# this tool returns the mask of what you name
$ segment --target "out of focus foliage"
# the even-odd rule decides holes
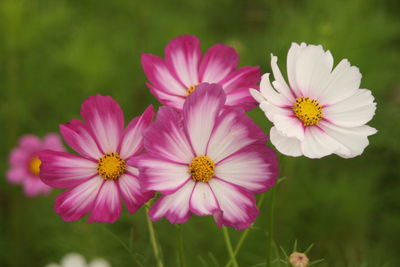
[[[287,51],[293,41],[321,44],[333,53],[336,62],[347,57],[351,63],[359,67],[363,75],[362,87],[371,89],[378,104],[377,114],[370,124],[380,131],[370,138],[370,145],[361,157],[347,160],[332,156],[319,160],[281,157],[281,166],[287,178],[278,189],[275,222],[275,242],[289,250],[296,238],[303,250],[311,243],[315,243],[310,259],[326,258],[320,266],[400,266],[399,248],[400,232],[400,48],[400,3],[394,0],[282,1],[175,0],[163,1],[128,1],[1,0],[0,5],[0,173],[6,173],[8,152],[15,146],[18,138],[25,133],[43,134],[58,131],[58,125],[79,116],[80,103],[89,96],[96,94],[112,95],[120,103],[129,119],[141,113],[147,105],[157,103],[145,85],[146,79],[141,69],[140,52],[147,52],[162,55],[166,42],[179,35],[189,33],[201,37],[203,50],[216,43],[224,43],[235,47],[240,54],[242,65],[260,65],[265,73],[270,71],[269,54],[273,53],[279,57],[279,65],[284,66]],[[50,196],[29,199],[24,196],[20,187],[9,185],[3,177],[0,181],[0,266],[42,266],[51,261],[57,262],[64,254],[75,251],[89,258],[104,257],[115,266],[155,266],[144,217],[144,209],[131,216],[124,210],[122,218],[113,225],[89,224],[84,221],[64,223],[53,210],[54,199],[61,191],[55,190]],[[188,266],[224,266],[228,259],[221,232],[210,218],[193,218],[181,227]],[[267,240],[266,231],[269,212],[265,204],[238,257],[242,266],[251,266],[264,260]],[[176,266],[177,228],[164,220],[155,223],[167,266]],[[267,131],[270,127],[261,111],[256,110],[249,113]],[[241,233],[231,230],[232,238],[235,242]]]

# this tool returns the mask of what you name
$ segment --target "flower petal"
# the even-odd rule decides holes
[[[205,54],[201,62],[200,67],[200,81],[204,82],[213,83],[218,83],[223,80],[237,67],[239,59],[238,55],[234,49],[228,46],[221,44],[216,44],[210,48]]]
[[[312,158],[321,158],[328,155],[332,154],[341,149],[341,145],[337,141],[331,137],[323,130],[317,126],[312,126],[310,127],[306,127],[304,136],[304,140],[301,143],[301,150],[303,154],[307,157]]]
[[[40,172],[40,177],[43,182],[52,187],[59,188],[63,188],[72,187],[82,183],[97,174],[97,163],[82,157],[63,152],[57,151],[45,150],[39,153],[39,157],[41,161]]]
[[[165,58],[166,64],[175,74],[187,88],[193,85],[197,85],[199,82],[198,71],[200,59],[201,58],[200,41],[197,37],[188,35],[184,35],[176,38],[170,41],[167,46],[165,50],[166,60]]]
[[[323,116],[328,120],[334,124],[338,126],[347,127],[356,127],[361,126],[365,124],[372,119],[375,113],[376,108],[376,104],[370,90],[364,89],[359,89],[354,95],[338,103],[331,106],[325,107],[323,110]]]
[[[89,223],[96,222],[104,222],[113,223],[120,217],[121,211],[121,202],[118,189],[117,182],[113,180],[106,180],[103,184],[99,191],[94,204],[92,211],[88,220]]]
[[[271,143],[275,146],[278,151],[285,155],[297,157],[302,155],[300,144],[300,140],[296,138],[290,138],[280,133],[279,132],[276,127],[272,127],[270,131],[270,135]]]
[[[327,122],[323,121],[318,124],[327,134],[336,140],[346,148],[342,149],[336,152],[339,156],[346,158],[351,158],[362,154],[362,153],[369,143],[367,136],[374,135],[377,131],[373,128],[369,126],[365,125],[359,127],[347,128],[336,126]]]
[[[190,200],[190,210],[194,213],[199,216],[213,215],[215,212],[219,211],[219,207],[213,192],[212,191],[208,183],[201,182],[197,182],[193,190]]]
[[[218,118],[212,134],[209,140],[206,153],[214,162],[218,162],[247,146],[254,143],[265,143],[267,139],[266,135],[252,120],[242,109],[237,108],[235,109],[226,109]]]
[[[304,127],[302,123],[297,117],[284,115],[276,114],[273,117],[273,121],[275,126],[280,133],[288,137],[292,137],[296,138],[301,141],[304,139],[304,134],[306,127]]]
[[[60,137],[58,134],[50,133],[44,137],[43,144],[43,148],[41,149],[48,149],[58,151],[65,151],[65,149],[63,145]]]
[[[25,178],[23,182],[24,192],[28,197],[33,197],[42,194],[47,194],[51,191],[51,187],[50,187],[45,184],[37,177],[31,176],[29,176]]]
[[[362,76],[357,67],[351,66],[348,60],[344,59],[338,64],[332,72],[330,76],[326,81],[319,93],[318,99],[319,99],[321,104],[326,105],[332,105],[337,103],[355,94],[360,85]]]
[[[191,143],[196,155],[204,155],[206,152],[206,147],[215,124],[217,117],[224,105],[226,98],[221,86],[216,84],[211,84],[203,83],[197,87],[197,88],[188,98],[184,105],[183,109],[184,123]]]
[[[146,155],[140,157],[137,163],[140,170],[142,186],[147,192],[152,190],[161,192],[167,194],[171,194],[177,190],[186,183],[189,178],[190,180],[190,174],[188,170],[188,165],[179,164],[163,159]]]
[[[275,80],[273,83],[273,85],[278,92],[283,95],[287,99],[293,103],[294,102],[296,97],[294,93],[291,90],[283,77],[277,64],[277,57],[271,54],[271,65],[273,73]]]
[[[276,91],[272,86],[270,82],[269,75],[271,74],[267,73],[262,76],[262,77],[260,85],[260,92],[262,96],[262,98],[255,96],[254,95],[255,92],[253,90],[253,96],[260,104],[264,101],[270,102],[269,103],[279,107],[283,107],[292,106],[293,104],[294,98],[290,96],[290,99],[286,98],[285,95],[282,94]]]
[[[124,131],[123,137],[120,146],[119,153],[122,158],[127,159],[141,151],[143,148],[143,135],[145,131],[151,123],[154,116],[154,108],[150,105],[143,113],[142,115],[135,118],[129,123],[127,127]]]
[[[184,223],[189,219],[190,215],[189,207],[190,197],[194,187],[196,183],[190,178],[186,184],[173,194],[169,195],[164,195],[159,198],[151,208],[149,212],[150,218],[154,221],[158,220],[165,216],[171,224],[180,223]]]
[[[276,121],[274,117],[279,115],[278,120],[286,118],[291,119],[293,118],[293,110],[291,109],[278,107],[278,106],[268,103],[270,102],[264,101],[259,105],[260,107],[264,112],[267,118],[272,122]]]
[[[308,45],[298,49],[296,59],[293,63],[296,65],[292,66],[288,66],[288,70],[295,70],[290,76],[294,76],[297,91],[302,92],[302,96],[309,97],[313,99],[318,97],[320,91],[324,84],[329,78],[332,70],[333,64],[333,57],[329,51],[324,51],[321,45],[316,46],[314,45]]]
[[[24,181],[25,178],[30,175],[27,171],[25,167],[26,166],[14,166],[16,167],[12,167],[7,171],[6,176],[8,181],[13,184],[19,184]]]
[[[87,125],[79,120],[72,120],[67,123],[60,126],[60,132],[64,139],[67,144],[73,149],[77,152],[84,156],[89,158],[96,159],[100,158],[104,154],[100,150],[93,135]]]
[[[116,152],[122,136],[124,125],[124,115],[118,103],[113,98],[106,96],[97,95],[88,98],[82,105],[81,111],[81,115],[85,120],[91,129],[94,136],[96,137],[98,144],[104,153]]]
[[[301,43],[301,46],[296,43],[292,43],[287,56],[287,72],[289,83],[290,86],[293,92],[296,97],[300,97],[304,94],[299,89],[299,87],[296,80],[297,75],[296,74],[296,65],[299,56],[306,47],[306,43]]]
[[[119,190],[127,208],[130,213],[133,213],[145,203],[154,196],[154,193],[148,192],[143,192],[139,182],[138,177],[133,176],[129,174],[124,174],[118,178],[117,183],[118,181]]]
[[[75,187],[64,192],[56,198],[55,203],[55,211],[61,216],[64,221],[74,221],[79,219],[92,209],[96,197],[104,180],[99,176],[97,176]]]
[[[218,164],[215,170],[215,176],[223,180],[241,187],[255,193],[261,193],[265,191],[269,188],[275,185],[278,173],[277,162],[277,158],[275,152],[268,147],[262,144],[253,144],[228,157]]]
[[[156,121],[149,127],[144,136],[144,144],[145,148],[149,154],[172,161],[182,163],[190,163],[194,156],[192,149],[184,130],[181,117],[176,111],[169,107],[161,107],[158,112]]]
[[[181,83],[176,75],[170,71],[163,59],[157,56],[143,53],[141,56],[141,63],[147,78],[157,91],[161,91],[172,96],[185,96],[187,90],[186,86]]]
[[[26,135],[22,137],[21,137],[19,141],[19,147],[24,149],[25,151],[29,151],[40,150],[42,143],[40,139],[36,136],[32,135]]]
[[[209,184],[214,194],[217,199],[221,212],[220,214],[217,213],[214,217],[219,227],[223,225],[235,227],[237,230],[241,230],[250,227],[255,220],[259,212],[257,208],[254,196],[249,192],[231,184],[223,181],[217,178],[214,178],[209,181]]]

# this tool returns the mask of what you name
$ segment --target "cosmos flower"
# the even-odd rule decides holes
[[[150,83],[147,84],[154,96],[163,104],[181,110],[188,95],[194,91],[200,83],[216,83],[222,86],[226,94],[226,106],[237,106],[249,110],[255,107],[257,103],[248,92],[249,88],[258,88],[258,84],[261,78],[261,74],[258,67],[246,66],[238,68],[239,56],[233,48],[221,44],[217,44],[211,47],[202,58],[200,47],[200,41],[196,36],[184,35],[171,40],[166,47],[165,52],[165,60],[157,56],[150,54],[142,54],[141,60],[144,71]]]
[[[63,257],[60,264],[52,263],[51,263],[45,266],[48,267],[111,267],[111,266],[105,259],[99,258],[94,259],[89,263],[87,263],[85,259],[82,255],[75,253],[69,253]]]
[[[333,69],[333,58],[330,52],[325,50],[320,46],[293,43],[288,53],[287,60],[287,69],[289,85],[285,81],[277,65],[277,57],[273,56],[271,60],[272,69],[275,79],[271,86],[268,74],[263,75],[260,87],[260,92],[256,90],[251,90],[253,97],[260,103],[260,107],[265,113],[267,117],[274,125],[270,131],[271,142],[281,153],[291,156],[299,156],[304,155],[310,158],[320,158],[333,153],[345,158],[350,158],[360,155],[369,143],[367,137],[378,132],[373,128],[365,125],[375,114],[376,104],[370,90],[359,88],[362,77],[357,67],[351,66],[348,60],[344,59]]]
[[[26,135],[20,138],[18,146],[11,151],[9,159],[10,167],[6,175],[9,182],[15,184],[22,184],[26,195],[30,197],[36,196],[40,194],[47,194],[52,189],[39,179],[39,174],[41,162],[38,157],[38,154],[41,150],[48,149],[63,151],[65,150],[58,135],[50,133],[41,141],[37,136],[31,135]]]
[[[234,226],[237,230],[249,227],[256,217],[258,213],[255,203],[254,193],[262,193],[275,184],[277,175],[277,161],[275,153],[265,145],[267,137],[263,132],[245,113],[243,109],[237,108],[224,109],[226,98],[221,86],[216,84],[201,84],[188,98],[183,107],[183,112],[179,113],[170,107],[162,107],[158,112],[156,120],[145,134],[145,146],[146,152],[136,160],[140,170],[143,190],[152,190],[163,194],[150,209],[149,214],[152,220],[158,220],[164,216],[172,223],[182,223],[188,220],[192,213],[201,216],[213,215],[218,225]]]
[[[132,120],[124,130],[124,115],[118,103],[110,97],[98,95],[89,98],[82,104],[81,115],[86,122],[78,120],[73,120],[66,124],[60,126],[60,132],[70,147],[80,154],[79,156],[67,153],[47,150],[40,153],[39,157],[42,162],[40,174],[42,180],[53,188],[70,188],[57,197],[55,204],[55,211],[66,221],[78,220],[87,213],[90,213],[89,223],[94,221],[114,223],[121,214],[121,196],[129,212],[133,213],[153,195],[149,193],[141,192],[138,177],[138,169],[126,163],[129,159],[140,154],[143,148],[142,134],[151,122],[154,114],[153,108],[149,106],[142,115]]]

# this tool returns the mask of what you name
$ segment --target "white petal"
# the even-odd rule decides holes
[[[265,100],[271,103],[272,104],[280,107],[291,106],[294,100],[294,99],[290,94],[290,98],[286,98],[284,94],[280,94],[278,91],[273,88],[270,82],[269,75],[271,74],[267,73],[262,76],[262,77],[260,85],[260,91]]]
[[[298,54],[295,67],[295,75],[297,90],[302,92],[304,96],[312,98],[316,98],[319,94],[319,92],[326,81],[330,76],[332,70],[333,64],[333,57],[329,51],[325,52],[321,46],[309,45],[301,49]]]
[[[367,136],[375,134],[377,130],[369,126],[365,125],[359,127],[347,128],[336,126],[324,121],[320,121],[319,125],[324,131],[341,144],[347,149],[345,150],[339,150],[336,154],[342,157],[351,158],[356,156],[361,155],[365,148],[369,143]]]
[[[338,64],[331,74],[329,78],[326,82],[322,87],[319,94],[318,98],[321,104],[326,105],[332,105],[341,101],[355,94],[360,84],[362,75],[357,67],[351,66],[348,60],[344,59]]]
[[[274,122],[274,116],[278,115],[286,117],[293,115],[293,111],[291,109],[285,108],[281,108],[272,104],[271,104],[268,102],[264,101],[264,102],[260,104],[260,107],[264,112],[267,118],[272,122]]]
[[[275,81],[273,84],[275,88],[280,93],[286,97],[289,100],[293,102],[295,98],[289,87],[283,77],[281,73],[277,64],[277,57],[271,54],[271,65]]]
[[[346,127],[357,127],[365,124],[372,119],[375,113],[376,108],[376,104],[370,90],[364,89],[360,89],[352,96],[338,103],[331,106],[325,107],[323,110],[323,116],[331,122],[336,125]]]
[[[303,140],[304,138],[304,134],[305,128],[300,120],[296,117],[292,117],[285,115],[276,114],[273,118],[273,121],[275,126],[280,133],[288,137],[293,137],[298,139],[299,140]]]
[[[201,182],[197,182],[194,189],[193,190],[192,195],[190,201],[190,207],[191,211],[200,216],[211,215],[218,211],[219,209],[218,204],[214,195],[208,183]]]
[[[290,156],[295,156],[293,157],[301,156],[302,154],[300,147],[300,140],[299,140],[295,138],[290,138],[283,135],[279,133],[276,127],[272,127],[270,131],[270,135],[271,143],[275,146],[277,150],[283,154]]]
[[[317,126],[310,126],[305,128],[305,132],[304,139],[301,143],[301,148],[302,152],[306,157],[313,158],[320,158],[331,154],[341,149],[341,145],[320,128]]]

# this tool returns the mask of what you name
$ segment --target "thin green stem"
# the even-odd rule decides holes
[[[180,226],[178,225],[176,225],[177,233],[177,238],[178,254],[179,266],[182,267],[186,267],[186,263],[184,250],[183,239],[182,230]]]
[[[222,228],[225,240],[226,245],[232,262],[234,267],[238,267],[238,263],[237,263],[236,259],[232,246],[228,231],[228,230],[224,225]]]
[[[148,214],[150,208],[146,207],[146,218],[149,232],[150,236],[150,239],[152,246],[155,258],[156,258],[157,264],[158,267],[162,267],[164,266],[162,261],[160,251],[156,237],[155,232],[152,221],[151,220]]]
[[[245,240],[246,239],[251,228],[248,228],[244,230],[235,248],[234,252],[235,258],[238,253]],[[259,199],[257,203],[257,208],[260,209],[261,209],[263,202],[264,202],[265,194],[262,194]],[[228,263],[224,266],[227,267],[231,266],[232,262],[231,258]]]
[[[270,213],[269,227],[268,236],[267,250],[266,255],[266,265],[267,267],[271,267],[272,265],[272,260],[273,240],[274,220],[274,209],[275,203],[276,187],[278,186],[276,186],[271,189],[271,194],[270,205],[269,209]]]

